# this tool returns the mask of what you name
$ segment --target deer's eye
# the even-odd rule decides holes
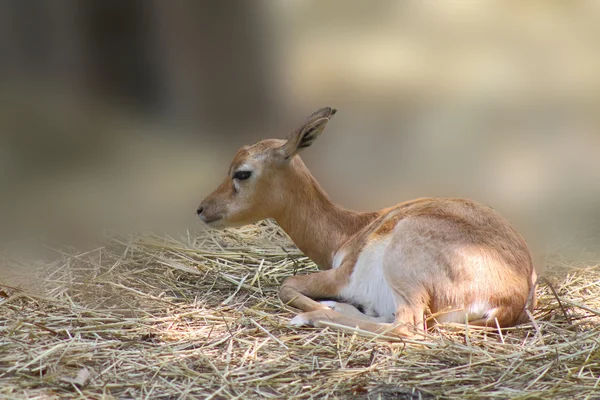
[[[246,180],[251,177],[252,172],[250,171],[236,171],[234,175],[233,174],[233,179],[240,180],[240,181],[245,180]]]

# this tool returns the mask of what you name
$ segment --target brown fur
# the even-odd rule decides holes
[[[423,311],[427,309],[434,313],[443,312],[449,307],[456,311],[456,306],[483,303],[494,310],[494,317],[501,326],[510,326],[526,320],[525,305],[535,282],[535,272],[526,242],[503,217],[490,208],[466,199],[426,198],[412,200],[378,212],[358,213],[334,205],[297,155],[299,150],[311,144],[322,131],[335,111],[328,108],[318,111],[286,141],[274,139],[264,140],[252,146],[245,146],[237,152],[224,182],[202,202],[202,218],[215,227],[235,226],[273,217],[299,248],[325,271],[309,275],[290,277],[284,281],[280,293],[281,300],[307,312],[301,316],[304,322],[317,326],[327,321],[377,332],[392,331],[401,334],[410,334],[414,326],[423,326]],[[388,241],[383,260],[383,274],[398,303],[394,324],[375,322],[376,318],[354,312],[352,316],[333,310],[315,300],[348,296],[349,285],[360,257],[369,249]],[[232,178],[239,167],[252,171],[252,178],[238,183]],[[331,270],[336,252],[343,258],[342,264]],[[489,320],[474,321],[474,325],[489,324]]]

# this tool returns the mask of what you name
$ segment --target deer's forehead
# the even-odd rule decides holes
[[[234,157],[231,164],[231,170],[235,170],[249,158],[250,158],[250,154],[248,150],[247,146],[245,146],[239,150],[238,151]]]
[[[268,159],[272,150],[282,146],[285,142],[284,140],[272,139],[267,139],[250,146],[245,146],[239,149],[234,158],[231,164],[230,172],[236,171],[244,165],[253,165]]]
[[[255,166],[265,160],[267,156],[266,153],[252,152],[248,150],[240,150],[236,155],[233,160],[231,164],[230,171],[231,174],[241,169],[247,169],[251,167]]]

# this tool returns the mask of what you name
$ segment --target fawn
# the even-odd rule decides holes
[[[234,227],[272,218],[283,228],[300,250],[313,260],[322,272],[285,278],[279,293],[281,301],[304,311],[291,320],[292,325],[328,326],[332,323],[339,328],[359,329],[377,334],[389,333],[400,336],[422,335],[427,328],[425,312],[433,313],[432,322],[453,322],[479,326],[509,327],[527,321],[527,311],[534,307],[536,274],[527,243],[508,221],[491,208],[466,199],[442,198],[423,198],[410,201],[376,212],[354,212],[334,205],[297,154],[320,137],[336,110],[328,107],[317,111],[286,140],[268,139],[240,148],[232,161],[226,180],[200,204],[197,213],[202,221],[212,228]]]

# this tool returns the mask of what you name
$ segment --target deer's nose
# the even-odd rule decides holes
[[[201,205],[197,210],[197,214],[199,217],[202,213],[204,209]]]

